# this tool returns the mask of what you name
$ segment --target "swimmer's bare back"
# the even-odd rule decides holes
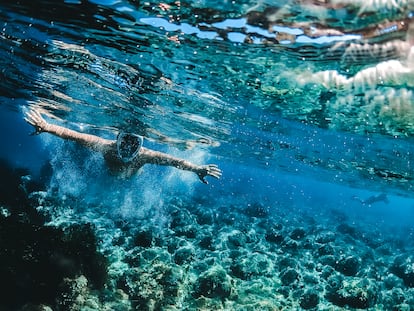
[[[110,140],[102,138],[98,136],[82,133],[57,125],[48,123],[36,109],[30,109],[25,115],[25,120],[35,128],[37,135],[44,132],[52,134],[61,138],[71,140],[91,149],[102,153],[110,171],[124,176],[128,177],[134,174],[145,164],[154,164],[158,165],[171,166],[184,170],[190,171],[198,175],[202,183],[209,184],[205,177],[210,176],[216,178],[220,178],[222,173],[216,164],[198,165],[183,159],[171,156],[167,154],[142,147],[139,151],[138,155],[131,162],[125,163],[119,158],[116,145],[116,140]]]

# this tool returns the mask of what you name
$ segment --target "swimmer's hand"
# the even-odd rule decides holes
[[[199,177],[202,182],[206,184],[208,184],[207,180],[204,178],[207,176],[211,176],[218,179],[221,177],[222,173],[222,172],[218,167],[218,166],[214,164],[211,164],[207,165],[203,165],[198,167],[196,171],[196,173]]]
[[[35,133],[33,134],[39,134],[46,131],[48,124],[38,111],[31,109],[29,111],[25,113],[25,120],[34,127],[35,127]]]

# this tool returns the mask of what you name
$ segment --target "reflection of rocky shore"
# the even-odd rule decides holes
[[[80,200],[67,198],[64,202],[47,198],[40,192],[24,203],[43,211],[44,217],[53,217],[60,228],[30,223],[29,215],[24,219],[17,217],[13,205],[3,203],[3,215],[0,220],[1,246],[6,252],[0,254],[2,265],[2,280],[8,283],[7,297],[3,297],[0,307],[23,307],[10,299],[19,295],[26,307],[20,310],[33,310],[34,306],[42,306],[35,310],[131,310],[335,310],[358,308],[374,310],[408,310],[414,308],[414,267],[413,244],[379,230],[350,224],[342,213],[317,210],[319,215],[278,207],[266,207],[258,203],[210,204],[208,200],[197,202],[183,202],[176,198],[165,211],[169,223],[164,227],[157,227],[157,220],[122,220],[108,219],[101,207],[83,206]],[[32,296],[28,295],[35,287],[43,295]],[[100,252],[96,252],[96,241],[100,241]]]

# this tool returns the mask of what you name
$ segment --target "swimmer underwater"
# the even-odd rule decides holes
[[[210,176],[218,179],[223,174],[216,164],[200,165],[195,164],[183,159],[174,157],[170,155],[143,147],[143,140],[142,136],[130,133],[119,133],[116,140],[109,140],[93,135],[81,133],[58,125],[48,123],[37,110],[31,109],[25,113],[25,120],[35,128],[37,134],[44,132],[49,133],[64,139],[68,139],[74,141],[95,151],[101,152],[111,173],[124,177],[130,177],[138,171],[144,164],[154,164],[175,167],[179,169],[190,171],[197,174],[202,183],[209,184],[205,177]]]

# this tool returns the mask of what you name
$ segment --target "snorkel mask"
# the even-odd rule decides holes
[[[118,157],[125,163],[131,162],[138,154],[143,144],[143,137],[136,134],[130,133],[126,133],[120,132],[117,137],[117,149]]]

